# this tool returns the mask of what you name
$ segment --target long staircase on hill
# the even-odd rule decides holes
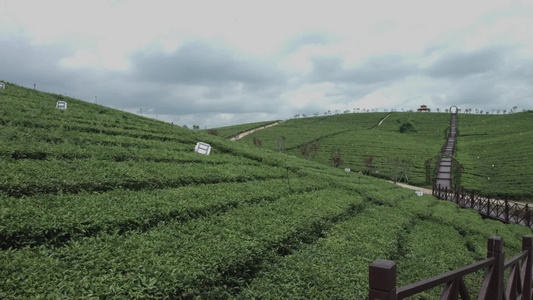
[[[451,156],[453,156],[455,151],[455,146],[457,134],[457,112],[451,114],[451,122],[450,131],[448,135],[445,143],[441,151],[441,156],[437,164],[435,182],[435,187],[447,188],[449,191],[452,187],[452,160]]]

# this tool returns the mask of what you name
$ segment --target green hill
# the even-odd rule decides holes
[[[371,177],[342,171],[323,164],[253,147],[215,136],[73,99],[7,84],[5,90],[0,90],[0,133],[2,140],[0,152],[0,279],[0,299],[85,299],[108,298],[120,299],[231,298],[366,298],[369,263],[378,258],[395,260],[398,264],[400,286],[484,258],[487,237],[497,234],[504,237],[506,253],[513,255],[521,251],[521,235],[531,233],[527,228],[484,219],[473,211],[460,209],[452,203],[437,200],[431,196],[417,197],[414,192]],[[193,152],[196,142],[208,142],[213,148],[209,157]],[[373,127],[381,116],[369,114],[363,126]],[[56,101],[66,101],[69,107],[63,111],[55,108]],[[481,275],[466,280],[468,285],[478,283]],[[434,291],[424,296],[432,297],[440,291]],[[381,128],[370,131],[379,135]]]
[[[214,129],[218,132],[218,136],[220,136],[226,138],[232,138],[242,133],[258,128],[274,123],[273,121],[265,121],[261,122],[251,123],[229,126],[221,127]],[[207,132],[211,131],[209,130],[203,130],[201,131]]]
[[[521,199],[519,200],[533,200],[533,161],[530,157],[533,146],[533,111],[503,115],[460,115],[458,124],[459,134],[457,145],[457,158],[465,167],[462,182],[465,187],[481,192],[492,197]]]
[[[401,169],[408,171],[407,177],[410,183],[418,185],[426,185],[426,176],[425,161],[439,154],[445,140],[444,130],[449,126],[450,119],[448,114],[394,113],[367,113],[335,115],[331,116],[289,120],[278,126],[259,131],[243,138],[242,142],[252,145],[254,137],[262,140],[262,147],[276,151],[276,138],[283,136],[285,140],[286,148],[284,152],[292,156],[303,157],[299,148],[305,142],[318,141],[319,145],[317,153],[313,160],[332,167],[332,150],[339,149],[343,163],[338,167],[349,168],[354,171],[369,172],[376,176],[389,179],[398,175],[399,164],[406,166]],[[411,124],[412,131],[404,133],[399,131],[403,124]],[[366,166],[365,157],[373,156],[372,166]],[[387,118],[378,126],[385,117]]]
[[[409,183],[420,186],[431,187],[426,178],[426,168],[425,161],[439,154],[445,140],[445,134],[450,122],[450,114],[440,113],[409,113],[395,112],[390,114],[384,113],[370,113],[348,114],[289,120],[278,126],[255,132],[239,141],[252,146],[254,138],[262,140],[262,147],[277,152],[276,141],[280,137],[285,137],[285,153],[293,156],[304,157],[299,148],[302,144],[317,141],[319,146],[315,157],[310,159],[332,167],[332,150],[339,149],[343,162],[339,167],[367,173],[386,179],[393,179],[406,170]],[[533,112],[526,112],[506,115],[481,115],[459,114],[459,135],[456,151],[456,158],[464,167],[462,185],[467,189],[494,197],[530,201],[533,196],[533,187],[529,184],[533,179],[533,161],[529,159],[529,151],[533,146]],[[365,157],[373,156],[372,167],[367,167]],[[377,126],[382,119],[381,125]]]

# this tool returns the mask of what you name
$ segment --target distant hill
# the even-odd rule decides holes
[[[533,146],[533,111],[524,112],[502,115],[481,115],[461,114],[458,123],[459,133],[457,145],[457,159],[464,165],[463,186],[496,197],[505,198],[509,197],[524,200],[533,200],[533,162],[531,158]]]
[[[483,219],[474,211],[460,209],[453,203],[438,200],[428,194],[420,197],[413,192],[384,181],[331,167],[326,164],[277,153],[238,142],[59,95],[40,92],[7,83],[0,93],[0,244],[0,299],[90,299],[105,298],[126,299],[227,298],[250,299],[336,298],[341,299],[365,298],[368,293],[368,264],[379,258],[396,260],[399,272],[398,284],[404,285],[486,257],[486,237],[496,234],[503,236],[508,256],[521,252],[521,236],[530,233],[529,228]],[[405,121],[401,115],[389,117],[391,130],[383,126],[371,129],[385,114],[360,114],[361,121],[348,121],[351,116],[289,121],[278,127],[294,124],[304,128],[319,120],[333,130],[339,122],[348,126],[316,135],[310,130],[301,132],[303,141],[321,136],[321,145],[341,140],[342,136],[360,136],[362,141],[348,151],[356,151],[363,142],[371,144],[367,149],[385,149],[385,142],[373,144],[373,137],[403,137],[391,131]],[[420,142],[423,138],[442,135],[441,128],[426,131],[421,120],[413,125],[421,136],[405,134],[405,141]],[[193,152],[197,141],[212,145],[212,153],[208,156]],[[288,147],[297,147],[298,130],[285,131]],[[479,283],[479,274],[465,280],[467,285]],[[67,101],[67,110],[55,109],[57,101]],[[434,291],[421,296],[432,299],[441,291]],[[377,156],[387,152],[375,150]]]
[[[317,141],[319,146],[315,158],[310,158],[325,165],[332,166],[332,151],[339,149],[343,162],[339,168],[349,168],[354,171],[370,172],[374,176],[389,179],[396,177],[404,170],[408,171],[407,176],[411,184],[430,187],[426,178],[426,168],[425,161],[439,154],[445,140],[445,133],[450,123],[450,116],[446,113],[427,113],[396,112],[392,113],[355,113],[289,120],[278,126],[256,132],[238,141],[253,146],[253,139],[261,139],[262,148],[277,151],[276,140],[285,137],[285,148],[283,152],[289,155],[304,158],[299,148],[302,144]],[[529,159],[529,149],[533,148],[533,112],[525,112],[505,115],[481,115],[459,114],[459,135],[456,152],[456,159],[465,166],[462,182],[465,188],[484,194],[525,201],[533,198],[533,187],[530,183],[533,179],[533,160]],[[368,168],[365,158],[373,156],[372,166]]]
[[[215,130],[218,136],[226,138],[232,138],[237,136],[242,133],[258,128],[277,122],[275,121],[264,121],[262,122],[250,123],[230,126],[220,127],[213,130]],[[203,130],[201,131],[208,132],[209,132],[214,129],[212,129],[207,130]]]

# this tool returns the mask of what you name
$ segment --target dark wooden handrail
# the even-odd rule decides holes
[[[495,263],[496,259],[493,256],[482,261],[477,262],[470,265],[435,276],[431,278],[419,281],[397,289],[397,295],[399,299],[411,296],[432,288],[452,281],[458,277],[462,277],[469,274],[477,271],[484,268],[491,266]]]
[[[375,300],[379,299],[386,300],[399,300],[444,284],[440,299],[470,299],[463,277],[484,268],[487,270],[479,292],[478,299],[491,300],[516,299],[531,300],[533,281],[532,277],[533,236],[524,236],[522,242],[522,252],[505,262],[505,254],[503,250],[503,241],[501,237],[493,236],[487,240],[487,259],[423,280],[401,287],[397,288],[396,262],[392,261],[379,259],[374,261],[369,267],[369,300]],[[504,269],[510,269],[507,284],[504,288]]]
[[[504,267],[504,269],[508,269],[509,268],[519,261],[519,260],[523,259],[528,255],[528,251],[526,249],[519,254],[505,262]]]
[[[515,202],[511,202],[507,200],[499,200],[489,197],[477,196],[472,190],[470,193],[463,188],[457,189],[454,191],[443,188],[439,185],[433,188],[432,195],[440,199],[454,202],[464,208],[468,208],[476,210],[480,214],[486,217],[508,223],[526,226],[533,230],[533,221],[531,217],[531,211],[528,204],[524,204]],[[471,194],[467,197],[465,194]]]

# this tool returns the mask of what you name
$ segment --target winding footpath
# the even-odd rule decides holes
[[[280,121],[267,125],[244,132],[230,139],[231,141],[235,141],[240,139],[256,131],[264,129],[278,125],[284,122],[285,121]]]
[[[377,126],[379,126],[377,127],[381,126],[381,124],[392,114],[390,113],[388,114],[379,122]]]

